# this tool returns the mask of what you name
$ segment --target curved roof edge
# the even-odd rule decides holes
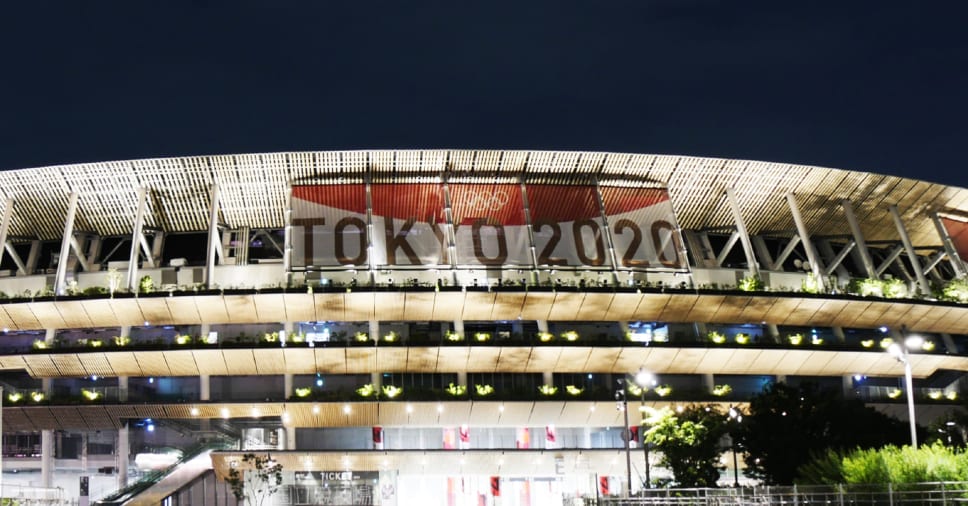
[[[62,234],[69,193],[79,193],[78,228],[104,235],[127,235],[132,230],[138,188],[147,188],[150,194],[146,225],[172,232],[206,230],[211,184],[219,183],[221,220],[231,226],[282,228],[288,183],[295,181],[374,174],[385,175],[397,181],[434,174],[462,173],[488,178],[520,175],[557,182],[593,177],[603,181],[633,179],[667,186],[682,227],[689,229],[725,227],[734,224],[723,193],[733,187],[750,233],[791,231],[794,227],[785,195],[795,194],[808,229],[815,235],[839,235],[847,229],[840,201],[850,201],[868,241],[896,240],[899,236],[887,209],[896,204],[913,242],[920,247],[941,244],[930,218],[936,212],[968,217],[968,189],[887,175],[786,163],[672,155],[563,151],[471,150],[352,150],[213,155],[83,163],[0,171],[0,206],[6,207],[7,199],[15,199],[10,235],[54,240]]]

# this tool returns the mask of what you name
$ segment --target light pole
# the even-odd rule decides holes
[[[631,436],[630,432],[628,410],[627,387],[625,378],[621,378],[617,380],[619,387],[615,394],[616,400],[622,402],[618,408],[622,410],[624,415],[623,438],[625,448],[626,466],[626,484],[624,490],[624,495],[626,498],[631,496],[631,463],[630,442]]]
[[[737,489],[739,487],[738,474],[738,461],[736,443],[736,438],[732,430],[730,432],[730,440],[732,449],[732,453],[734,470],[734,485]],[[729,420],[737,423],[742,423],[742,414],[736,407],[730,406],[728,413]]]
[[[626,484],[624,492],[626,497],[631,497],[631,453],[630,449],[631,435],[628,412],[628,400],[629,386],[627,377],[617,379],[618,388],[615,393],[616,401],[622,403],[616,407],[623,411],[624,418],[623,439],[625,448],[626,464]],[[644,394],[649,383],[654,381],[653,376],[641,368],[634,376],[633,381],[640,390],[642,405],[644,408]],[[646,483],[648,487],[650,480],[650,474],[648,448],[643,435],[643,444],[645,447]]]
[[[645,395],[647,388],[650,384],[655,385],[655,377],[651,374],[640,368],[635,377],[635,383],[640,389],[640,415],[642,417],[642,440],[644,456],[645,472],[645,483],[643,488],[651,488],[650,463],[650,443],[646,441],[645,430]]]
[[[901,330],[902,343],[895,342],[888,347],[888,352],[904,365],[905,385],[909,422],[911,442],[912,448],[918,448],[917,439],[913,387],[912,370],[908,348],[911,347],[920,347],[923,343],[923,338],[915,335],[905,337],[906,331],[903,326]]]

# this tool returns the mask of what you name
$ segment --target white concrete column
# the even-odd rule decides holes
[[[779,384],[786,384],[787,382],[787,376],[785,375],[776,375],[776,382]]]
[[[41,430],[41,487],[48,488],[52,488],[52,478],[54,458],[54,453],[53,442],[54,434],[52,430]]]
[[[128,398],[128,377],[124,376],[118,376],[118,398],[119,402],[127,402]]]
[[[296,427],[289,425],[284,427],[286,441],[285,446],[285,450],[296,450],[297,448]]]
[[[468,386],[467,379],[467,372],[465,371],[458,371],[457,374],[457,384],[460,385],[464,386]]]
[[[844,399],[850,399],[854,398],[853,383],[853,379],[852,375],[846,375],[842,377],[842,391]]]
[[[117,488],[123,488],[127,485],[128,465],[130,456],[129,429],[127,423],[124,423],[118,431],[117,445],[115,450],[117,462]]]
[[[199,389],[200,401],[210,401],[210,375],[200,375],[199,380],[200,384]]]
[[[207,342],[208,334],[210,333],[211,327],[209,323],[200,323],[199,336],[203,341]]]
[[[592,448],[592,438],[591,427],[585,426],[582,430],[581,448]]]
[[[838,342],[842,344],[846,341],[846,337],[842,327],[832,327],[831,329],[835,337],[837,338]]]
[[[464,335],[465,330],[464,328],[464,324],[463,320],[455,320],[453,323],[454,332],[461,336],[465,339],[469,339],[469,336]]]
[[[776,324],[765,324],[767,334],[773,342],[780,342],[780,335],[778,327]]]
[[[703,374],[702,377],[703,386],[706,392],[711,394],[715,386],[715,380],[713,374]]]
[[[287,400],[294,394],[294,374],[288,373],[283,375],[284,377],[284,394],[283,398]]]
[[[370,339],[374,341],[378,345],[381,338],[379,321],[375,320],[370,320],[368,323],[368,330]],[[373,371],[370,375],[371,380],[370,382],[377,391],[380,392],[382,388],[382,375],[380,371]],[[374,365],[375,367],[375,360]]]
[[[49,346],[53,344],[56,334],[57,329],[49,328],[45,330],[45,335],[44,340],[45,344]]]
[[[283,332],[284,336],[279,337],[283,344],[283,345],[287,342],[292,342],[293,338],[296,334],[296,322],[289,321],[287,322],[283,322]]]
[[[86,474],[88,470],[88,432],[81,432],[81,448],[80,457],[81,473]]]
[[[537,320],[537,325],[539,333],[540,332],[548,332],[549,330],[548,322],[545,320]]]
[[[546,372],[542,372],[542,378],[543,384],[550,385],[554,384],[553,383],[553,373],[549,371],[544,371]]]

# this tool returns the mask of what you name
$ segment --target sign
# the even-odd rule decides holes
[[[944,217],[941,220],[945,229],[950,237],[953,246],[963,261],[968,261],[968,222],[960,221]]]
[[[458,264],[481,266],[530,266],[529,240],[521,186],[517,184],[448,184],[451,204]]]
[[[670,198],[666,189],[652,189],[602,186],[601,193],[605,212],[608,218],[611,236],[618,262],[622,267],[633,268],[665,267],[670,268],[686,268],[686,260],[682,255],[684,249],[677,231],[678,227]]]
[[[355,183],[293,186],[291,197],[291,264],[294,268],[419,266],[556,267],[684,268],[686,264],[669,195],[665,189],[531,184],[428,183],[372,184]],[[455,258],[449,258],[452,237]],[[524,203],[530,212],[530,227]]]
[[[606,242],[603,230],[605,226],[598,201],[595,187],[587,186],[541,185],[526,185],[538,266],[609,266],[612,262],[607,253]]]

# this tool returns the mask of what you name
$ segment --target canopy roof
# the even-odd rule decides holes
[[[867,241],[895,240],[899,237],[887,208],[896,204],[916,246],[936,246],[941,244],[929,214],[935,212],[968,218],[968,190],[894,176],[781,163],[665,155],[588,152],[468,150],[367,150],[363,151],[300,152],[206,156],[103,162],[0,171],[0,206],[5,207],[7,198],[16,199],[10,233],[18,238],[60,239],[71,191],[80,194],[76,229],[106,236],[131,234],[135,215],[138,188],[146,187],[150,194],[146,224],[170,233],[207,230],[211,183],[219,183],[221,222],[231,227],[283,228],[289,185],[323,180],[428,181],[443,177],[472,176],[483,181],[510,180],[522,176],[535,183],[586,183],[593,178],[608,184],[642,184],[668,187],[681,227],[692,229],[727,227],[734,224],[724,197],[725,188],[734,188],[750,233],[790,233],[795,227],[783,195],[793,191],[812,235],[845,235],[847,227],[840,201],[851,200]]]

